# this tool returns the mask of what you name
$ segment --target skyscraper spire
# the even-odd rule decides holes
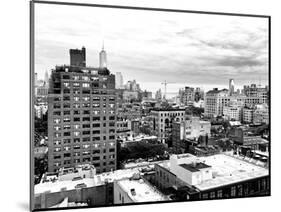
[[[106,68],[107,66],[107,60],[106,51],[104,49],[104,41],[103,39],[102,48],[102,49],[100,53],[99,54],[100,64],[100,68]]]

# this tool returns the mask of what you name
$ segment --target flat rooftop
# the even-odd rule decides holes
[[[220,154],[201,158],[204,162],[212,167],[213,175],[213,179],[204,181],[204,182],[195,186],[201,190],[206,190],[217,187],[240,182],[252,179],[269,175],[268,169],[261,167],[246,161],[223,154]]]
[[[161,201],[165,201],[169,200],[168,198],[155,188],[145,182],[144,181],[143,179],[137,180],[131,180],[128,179],[124,180],[118,181],[118,185],[123,189],[134,202],[146,202]]]
[[[213,174],[213,178],[209,180],[206,180],[200,184],[195,185],[195,187],[202,191],[214,188],[244,181],[261,177],[268,176],[270,171],[265,167],[259,166],[249,161],[229,155],[223,154],[216,154],[216,155],[201,157],[197,157],[201,162],[209,166],[211,166],[211,170]],[[165,161],[159,165],[167,169],[171,172],[170,167],[170,162]]]
[[[37,194],[48,192],[52,193],[59,192],[63,190],[72,190],[76,189],[77,185],[81,185],[84,187],[93,187],[103,185],[107,182],[112,182],[116,180],[119,180],[132,177],[135,174],[139,173],[139,168],[131,168],[133,169],[129,169],[117,170],[112,172],[108,172],[100,174],[95,175],[93,178],[85,178],[74,180],[66,180],[62,181],[56,180],[53,182],[47,182],[36,184],[34,187],[34,193]]]

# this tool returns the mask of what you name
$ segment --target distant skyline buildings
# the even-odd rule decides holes
[[[170,16],[160,12],[155,17],[155,12],[147,11],[125,11],[121,9],[91,8],[81,7],[78,11],[71,7],[48,5],[36,5],[35,24],[36,30],[35,34],[36,42],[35,70],[38,74],[38,78],[44,78],[44,71],[52,69],[55,64],[69,64],[69,59],[65,53],[69,46],[76,48],[87,45],[87,65],[99,68],[99,55],[103,39],[106,44],[106,52],[110,58],[110,64],[105,64],[114,72],[122,72],[124,82],[134,78],[142,87],[154,93],[160,88],[164,90],[160,83],[166,80],[178,83],[167,85],[167,97],[172,92],[176,93],[181,88],[186,86],[201,87],[206,91],[216,87],[220,89],[228,87],[226,82],[230,79],[235,79],[235,87],[240,89],[245,84],[268,84],[268,25],[267,20],[245,17],[226,16],[222,19],[216,15],[212,15],[181,13],[176,13]],[[58,17],[56,22],[52,22],[52,17]]]
[[[123,76],[121,72],[116,72],[116,78],[115,76],[116,82],[116,89],[120,89],[124,88],[124,85]]]

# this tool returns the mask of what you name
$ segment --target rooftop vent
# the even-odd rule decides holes
[[[133,187],[130,191],[133,196],[137,195],[136,194],[136,192],[134,188]]]

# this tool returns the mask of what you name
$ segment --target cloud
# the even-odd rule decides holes
[[[268,73],[268,24],[266,19],[256,18],[224,16],[213,16],[200,14],[180,13],[171,13],[144,11],[124,10],[101,8],[67,7],[40,5],[36,13],[36,53],[36,71],[43,74],[46,69],[50,69],[58,64],[69,63],[68,49],[73,48],[80,48],[85,45],[87,52],[87,65],[98,66],[98,54],[101,48],[102,39],[105,41],[105,47],[108,54],[108,66],[112,72],[121,72],[125,80],[135,79],[142,82],[153,83],[168,80],[182,84],[218,85],[222,84],[226,85],[229,78],[237,79],[242,84],[257,76],[266,81]]]

